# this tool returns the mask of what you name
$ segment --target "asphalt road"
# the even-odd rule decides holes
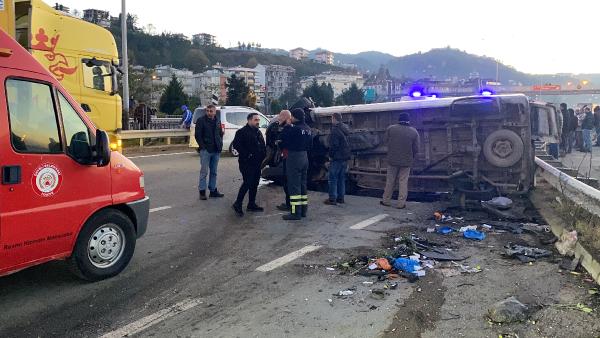
[[[600,298],[587,292],[595,287],[584,274],[570,274],[560,270],[557,257],[526,264],[503,257],[503,246],[510,242],[539,247],[540,239],[530,234],[517,235],[492,231],[482,243],[468,240],[457,234],[447,236],[427,233],[425,228],[433,226],[432,212],[444,208],[444,204],[409,202],[406,210],[380,207],[377,198],[347,196],[345,205],[332,207],[323,205],[324,193],[309,192],[309,217],[301,223],[284,222],[275,207],[284,198],[280,187],[264,185],[259,189],[259,202],[266,212],[238,218],[230,208],[240,183],[236,159],[223,157],[220,166],[219,189],[227,195],[223,198],[199,202],[197,193],[198,155],[191,153],[138,157],[133,159],[145,172],[147,193],[153,201],[148,233],[138,241],[134,257],[127,269],[117,277],[97,283],[82,282],[71,275],[63,262],[54,262],[28,269],[0,279],[0,337],[381,337],[495,337],[501,336],[539,337],[588,337],[600,335]],[[386,285],[374,279],[326,269],[352,256],[376,256],[393,246],[395,236],[406,236],[413,233],[440,242],[458,254],[468,257],[462,264],[480,268],[477,273],[445,275],[442,265],[428,271],[426,276],[413,285],[401,277],[395,290],[386,290],[384,299],[375,298],[370,290]],[[492,324],[486,318],[487,308],[511,295],[525,302],[532,309],[531,320],[509,325]],[[466,211],[464,215],[475,224],[486,222],[486,215]],[[584,314],[572,304],[584,304],[594,308],[593,313]],[[334,294],[350,288],[355,294],[337,298]]]
[[[138,241],[134,258],[126,270],[115,278],[97,283],[84,283],[71,276],[62,262],[54,262],[32,268],[0,279],[0,302],[2,309],[0,320],[0,337],[99,336],[110,334],[117,336],[134,333],[144,336],[293,336],[374,336],[388,324],[373,313],[372,325],[364,325],[364,320],[370,315],[348,310],[331,311],[330,294],[345,287],[333,274],[316,275],[304,272],[304,264],[327,264],[355,248],[379,246],[382,234],[378,232],[392,226],[393,218],[377,223],[378,231],[352,230],[351,226],[382,213],[376,199],[350,196],[345,206],[329,207],[323,205],[324,194],[310,193],[311,203],[308,220],[302,223],[291,223],[281,220],[281,213],[274,207],[282,201],[281,187],[261,186],[259,193],[260,204],[267,208],[263,214],[248,214],[243,218],[236,217],[230,208],[240,183],[237,160],[223,157],[220,164],[219,189],[226,194],[225,198],[199,202],[197,192],[198,157],[195,153],[132,158],[145,172],[147,193],[151,198],[151,208],[161,208],[151,214],[148,232]],[[307,250],[304,256],[266,272],[255,270],[261,266],[298,250]],[[414,217],[415,212],[390,210],[399,216]]]

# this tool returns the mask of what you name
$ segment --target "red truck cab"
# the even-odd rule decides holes
[[[75,274],[84,279],[94,281],[115,276],[126,267],[133,255],[136,241],[146,230],[149,212],[149,199],[145,194],[143,172],[119,152],[111,152],[107,134],[96,127],[69,94],[33,57],[5,32],[0,31],[0,276],[52,260],[66,259]]]

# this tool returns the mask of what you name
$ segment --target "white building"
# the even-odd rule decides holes
[[[332,72],[325,72],[318,75],[303,78],[300,82],[302,90],[304,89],[312,84],[315,79],[319,85],[324,82],[332,85],[334,93],[334,97],[341,95],[344,90],[347,89],[354,83],[360,88],[364,87],[363,86],[364,82],[362,75],[358,74],[344,74]]]
[[[161,84],[167,87],[173,75],[179,80],[183,87],[184,92],[188,95],[193,95],[194,91],[193,80],[194,75],[192,71],[185,69],[180,69],[174,68],[169,65],[160,65],[155,67],[155,79],[153,80],[153,84]]]
[[[309,51],[303,48],[297,48],[289,51],[289,57],[298,60],[303,60],[308,58],[309,56]]]
[[[111,23],[110,12],[96,9],[87,9],[83,11],[84,15],[83,16],[83,20],[96,24],[105,28],[109,28]]]
[[[201,34],[196,34],[192,36],[192,41],[197,44],[201,46],[215,46],[216,44],[216,37],[213,35],[205,33],[199,33]]]
[[[321,51],[316,54],[315,59],[317,62],[330,65],[333,65],[334,61],[334,57],[333,53],[325,50],[326,51]]]

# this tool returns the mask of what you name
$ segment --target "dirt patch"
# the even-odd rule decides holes
[[[400,337],[405,338],[421,337],[422,332],[433,328],[438,320],[440,320],[441,308],[444,302],[444,296],[446,289],[442,284],[442,276],[437,273],[432,273],[421,279],[415,284],[415,290],[407,300],[405,300],[396,314],[392,323],[382,336],[388,338]]]

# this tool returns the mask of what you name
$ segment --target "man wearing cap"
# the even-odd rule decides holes
[[[193,114],[188,108],[185,104],[181,106],[182,114],[182,118],[180,122],[182,128],[186,129],[190,129],[191,124],[192,122]]]
[[[281,134],[281,148],[287,150],[286,166],[287,186],[290,195],[291,213],[283,216],[283,220],[299,220],[307,215],[308,199],[307,192],[308,152],[312,146],[312,134],[311,130],[305,122],[305,111],[300,108],[296,108],[291,111],[292,117],[292,125],[284,128]]]
[[[419,136],[418,132],[415,128],[410,126],[410,121],[408,113],[401,113],[399,117],[399,123],[388,127],[385,133],[384,141],[388,148],[387,159],[388,165],[387,170],[386,183],[382,201],[379,203],[385,206],[391,206],[391,199],[396,180],[399,180],[399,188],[397,208],[401,209],[405,208],[405,206],[408,190],[408,180],[413,161],[418,152],[419,144]]]

